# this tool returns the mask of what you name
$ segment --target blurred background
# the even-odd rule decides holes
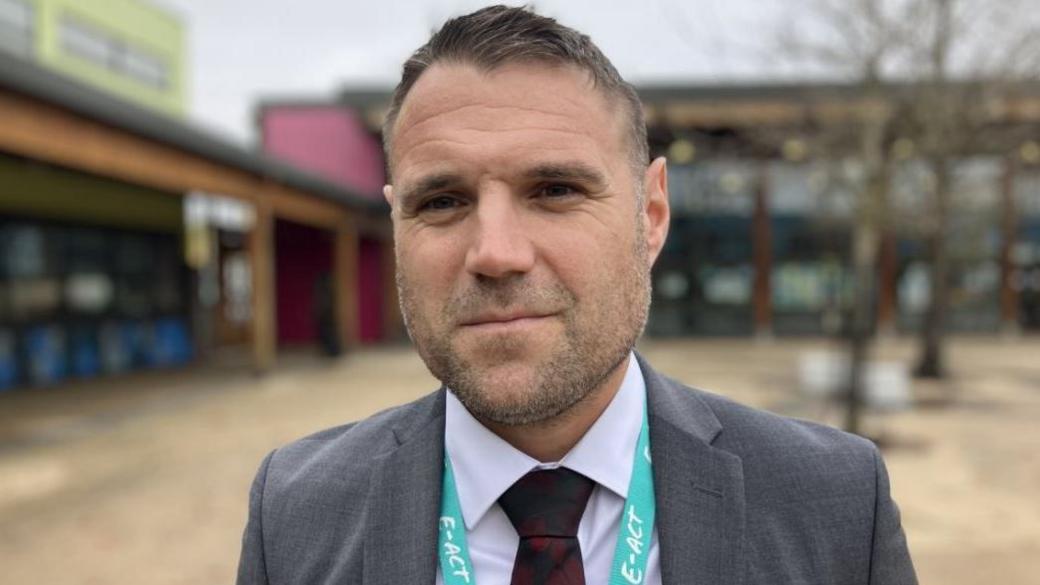
[[[402,63],[446,19],[488,4],[468,1],[0,0],[0,564],[9,583],[225,583],[233,581],[250,480],[263,454],[281,443],[419,396],[437,387],[408,343],[397,307],[391,225],[380,191],[385,179],[379,129]],[[1034,583],[1040,568],[1040,199],[1040,4],[1035,0],[704,0],[615,3],[543,0],[534,8],[590,35],[643,97],[652,153],[669,157],[671,236],[653,271],[654,299],[642,350],[659,369],[688,383],[781,413],[821,421],[870,437],[883,448],[922,583]]]

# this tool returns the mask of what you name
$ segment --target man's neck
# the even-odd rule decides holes
[[[602,382],[585,397],[563,413],[551,419],[527,425],[505,425],[491,421],[480,419],[482,424],[511,445],[522,452],[543,463],[559,461],[576,445],[606,409],[620,389],[629,365],[630,355],[623,360]]]

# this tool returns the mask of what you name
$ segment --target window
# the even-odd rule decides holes
[[[65,18],[61,24],[60,34],[61,46],[65,52],[93,63],[102,67],[109,67],[110,56],[113,52],[113,48],[108,40],[98,32]]]
[[[22,57],[29,57],[32,53],[34,18],[32,7],[22,0],[0,0],[0,51],[6,51]]]
[[[53,317],[61,308],[60,253],[55,230],[46,228],[34,223],[18,223],[3,226],[0,230],[0,270],[8,280],[7,293],[9,306],[12,316],[19,320]]]
[[[161,58],[137,47],[130,45],[100,29],[68,15],[62,18],[60,26],[60,38],[62,50],[69,54],[121,75],[132,79],[143,85],[159,90],[164,90],[170,86],[169,67]]]
[[[163,90],[167,85],[167,70],[163,62],[152,56],[125,46],[121,56],[123,60],[119,64],[123,72],[142,83]]]

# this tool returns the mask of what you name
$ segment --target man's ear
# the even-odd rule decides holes
[[[644,208],[640,214],[646,228],[645,235],[647,242],[647,248],[651,264],[656,260],[663,246],[667,236],[670,222],[670,211],[668,194],[667,171],[667,165],[665,157],[659,157],[652,161],[645,172],[643,185],[644,197]]]
[[[391,209],[391,214],[393,214],[394,205],[394,201],[393,186],[390,184],[385,184],[383,188],[383,194],[385,199],[389,205]]]

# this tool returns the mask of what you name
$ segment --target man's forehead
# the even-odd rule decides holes
[[[514,105],[518,107],[540,107],[553,110],[585,107],[594,102],[608,110],[609,105],[595,86],[591,76],[583,70],[570,65],[523,61],[507,63],[488,70],[469,63],[449,62],[432,64],[419,78],[402,104],[401,119],[416,117],[449,103],[464,102],[493,105]],[[539,87],[543,91],[531,91],[532,87]]]
[[[433,65],[419,78],[402,105],[400,114],[394,126],[391,155],[395,160],[417,140],[428,140],[439,132],[464,127],[477,131],[483,129],[508,130],[513,123],[517,126],[539,124],[546,130],[615,132],[620,139],[620,109],[596,87],[587,73],[573,66],[521,62],[503,65],[490,70],[482,70],[470,64],[440,63]]]

